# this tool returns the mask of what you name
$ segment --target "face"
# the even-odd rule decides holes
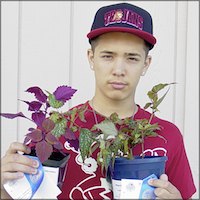
[[[144,75],[149,65],[151,60],[150,56],[146,56],[145,51],[144,40],[141,39],[133,34],[116,32],[112,32],[104,34],[99,37],[96,45],[94,51],[88,49],[88,57],[90,65],[92,66],[95,74],[96,85],[95,96],[99,99],[106,98],[119,101],[128,99],[132,101],[134,97],[135,93],[136,87],[139,81],[141,75]]]

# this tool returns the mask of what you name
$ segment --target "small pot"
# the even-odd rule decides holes
[[[57,168],[59,168],[58,179],[57,185],[60,189],[61,188],[64,181],[64,175],[66,170],[67,164],[68,158],[69,160],[69,156],[68,154],[64,154],[60,152],[53,152],[47,161],[43,162],[42,165],[45,166]],[[37,156],[36,155],[35,149],[31,149],[31,153],[29,155],[33,156]]]
[[[165,163],[167,159],[167,156],[146,156],[143,158],[138,156],[133,159],[129,159],[121,157],[120,158],[116,158],[115,161],[114,168],[110,167],[109,170],[109,174],[111,180],[112,178],[112,183],[114,195],[114,199],[119,198],[119,197],[121,190],[121,180],[124,179],[132,179],[143,180],[150,176],[150,175],[154,175],[159,178],[161,174],[165,173]]]

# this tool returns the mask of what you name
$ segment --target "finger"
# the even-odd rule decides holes
[[[30,158],[26,156],[15,153],[16,154],[9,154],[3,157],[2,160],[2,170],[4,171],[8,171],[7,167],[5,167],[11,165],[15,166],[15,164],[20,164],[22,165],[31,167],[36,168],[39,166],[39,162],[36,160]]]
[[[169,193],[166,189],[160,188],[155,188],[154,193],[157,197],[159,199],[168,199],[172,197],[173,197],[172,194]]]
[[[6,181],[19,179],[24,177],[24,173],[20,172],[13,173],[7,172],[5,173],[3,173],[2,176],[2,183],[3,185]]]
[[[167,182],[167,177],[164,175],[161,177],[165,180],[159,179],[151,179],[148,181],[149,185],[156,187],[159,189],[159,188],[164,189],[168,192],[173,194],[177,193],[178,189],[177,191],[177,188],[168,181]]]
[[[6,155],[9,154],[17,153],[19,151],[29,154],[31,152],[30,148],[23,144],[18,142],[15,142],[11,143],[11,144],[9,148],[6,153]]]
[[[164,181],[168,181],[168,176],[166,174],[162,174],[160,177],[160,179]]]
[[[19,172],[31,174],[36,174],[37,172],[37,168],[36,168],[29,166],[18,163],[12,164],[9,163],[4,166],[4,170],[1,171],[6,173],[8,172],[12,173],[15,172]]]

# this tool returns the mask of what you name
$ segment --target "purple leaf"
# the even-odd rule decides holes
[[[56,100],[60,101],[65,102],[70,99],[77,90],[75,89],[70,88],[72,87],[65,86],[62,86],[58,87],[54,93],[53,93],[56,99]]]
[[[75,140],[76,138],[74,133],[68,128],[67,129],[64,135],[65,138],[71,140]]]
[[[35,87],[31,87],[26,90],[26,92],[34,93],[35,96],[37,100],[41,101],[42,102],[46,102],[47,98],[46,94],[38,87],[36,85]]]
[[[35,101],[30,102],[26,101],[22,101],[24,102],[29,105],[29,106],[28,110],[31,111],[37,111],[41,108],[42,104],[41,102]]]
[[[44,119],[44,121],[42,123],[42,127],[46,133],[47,133],[53,130],[55,126],[55,124],[52,120],[48,119]]]
[[[7,113],[0,113],[0,116],[7,118],[12,119],[19,117],[27,118],[28,119],[22,112],[20,112],[15,114]]]
[[[71,140],[67,139],[67,140],[70,144],[70,146],[75,148],[76,151],[78,151],[79,145],[79,140],[77,139],[75,140]]]
[[[59,141],[57,141],[54,145],[53,143],[53,147],[59,150],[62,150],[63,148],[63,146],[61,142]]]
[[[39,158],[42,163],[46,161],[47,159],[48,161],[48,159],[52,153],[53,152],[53,148],[51,144],[50,144],[44,140],[41,140],[43,141],[37,143],[36,146],[36,154],[38,158]]]
[[[25,137],[24,140],[23,144],[27,145],[28,144],[32,141],[31,140],[29,137]]]
[[[36,129],[34,130],[26,135],[26,136],[32,140],[33,142],[37,142],[41,141],[43,137],[42,132],[40,129]]]
[[[50,133],[48,133],[45,138],[45,139],[48,143],[52,144],[52,145],[57,143],[58,141],[58,140],[55,136]]]
[[[36,113],[32,113],[32,119],[36,124],[37,126],[42,128],[42,122],[43,122],[45,118],[45,114],[42,112],[34,112]]]

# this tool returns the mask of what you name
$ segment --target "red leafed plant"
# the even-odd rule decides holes
[[[42,163],[44,162],[51,156],[52,152],[57,151],[62,152],[63,147],[59,140],[60,135],[64,135],[67,140],[74,140],[75,148],[78,148],[78,144],[75,137],[73,133],[66,125],[68,121],[68,116],[72,113],[68,112],[64,113],[58,111],[58,109],[62,107],[67,101],[71,99],[76,90],[68,86],[61,86],[56,89],[52,94],[48,91],[44,92],[43,90],[36,86],[35,87],[31,87],[26,90],[26,92],[33,93],[35,97],[35,100],[30,102],[21,100],[28,105],[28,110],[32,113],[30,118],[26,116],[21,112],[15,114],[9,113],[0,113],[0,116],[7,118],[12,119],[19,117],[25,118],[35,123],[36,127],[27,129],[29,132],[25,135],[24,144],[29,145],[33,149],[35,149],[36,154]]]

